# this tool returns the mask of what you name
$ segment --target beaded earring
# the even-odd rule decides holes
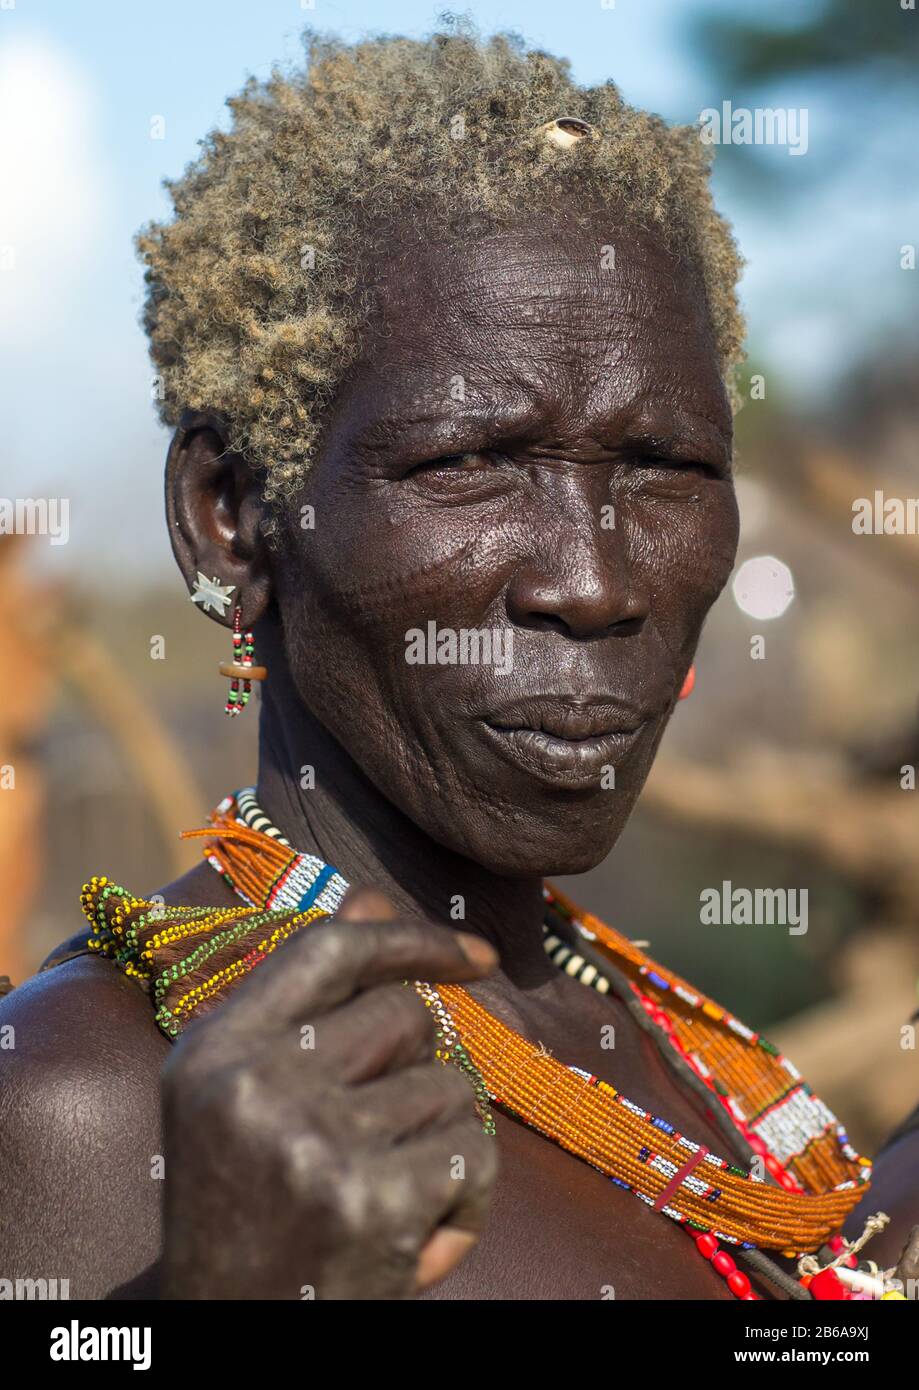
[[[680,691],[678,698],[680,700],[687,698],[693,691],[695,683],[695,667],[693,663],[689,668]]]
[[[241,629],[241,608],[238,604],[234,610],[233,633],[233,658],[231,662],[221,662],[219,666],[220,674],[230,679],[231,683],[225,707],[226,715],[237,716],[249,701],[252,681],[261,681],[267,678],[267,668],[253,665],[254,647],[254,635],[251,630],[243,633]]]

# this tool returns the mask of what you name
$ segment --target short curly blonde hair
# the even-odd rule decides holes
[[[169,184],[175,219],[144,228],[136,242],[147,268],[144,322],[161,385],[160,414],[174,426],[185,408],[215,410],[227,420],[231,447],[265,475],[265,498],[278,502],[299,488],[315,456],[327,408],[358,348],[370,301],[364,269],[372,237],[367,229],[424,207],[445,224],[468,212],[495,224],[510,212],[586,189],[642,226],[652,228],[701,275],[722,370],[731,396],[744,333],[735,291],[741,262],[729,229],[713,207],[709,185],[710,153],[693,126],[669,127],[661,118],[626,106],[613,83],[583,89],[572,81],[568,64],[502,34],[483,41],[467,25],[455,24],[423,41],[387,36],[350,45],[306,32],[306,66],[249,83],[230,101],[231,129],[212,132],[182,177]],[[539,127],[561,115],[590,123],[599,138],[578,140],[567,150],[546,139]]]

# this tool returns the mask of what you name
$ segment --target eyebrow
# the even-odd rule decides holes
[[[516,439],[536,444],[541,434],[537,403],[530,398],[515,408],[499,405],[485,409],[465,405],[455,413],[439,409],[408,415],[386,416],[372,422],[358,432],[352,443],[357,448],[369,451],[410,448],[414,437],[423,435],[427,453],[461,443],[470,450],[490,442],[509,442]],[[684,406],[668,406],[661,412],[637,402],[604,419],[592,422],[584,437],[608,443],[616,436],[615,448],[652,451],[691,458],[693,449],[717,449],[727,466],[731,460],[730,435],[709,417]]]

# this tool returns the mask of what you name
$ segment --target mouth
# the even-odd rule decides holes
[[[486,735],[498,754],[544,783],[574,790],[594,788],[629,752],[650,720],[650,715],[611,701],[562,701],[554,699],[529,700],[486,717],[481,721]]]

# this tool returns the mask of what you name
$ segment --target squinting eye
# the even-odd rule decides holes
[[[491,466],[493,459],[488,453],[472,452],[467,452],[448,456],[444,456],[421,464],[411,471],[471,471]]]
[[[660,471],[668,473],[695,475],[701,474],[713,477],[718,476],[717,471],[712,465],[696,460],[685,460],[666,457],[645,456],[634,460],[634,467]]]
[[[662,473],[692,475],[696,477],[700,474],[707,478],[715,478],[720,477],[719,471],[709,463],[703,463],[698,459],[655,459],[655,457],[646,457],[646,459],[638,459],[635,465],[639,468],[657,468]]]

